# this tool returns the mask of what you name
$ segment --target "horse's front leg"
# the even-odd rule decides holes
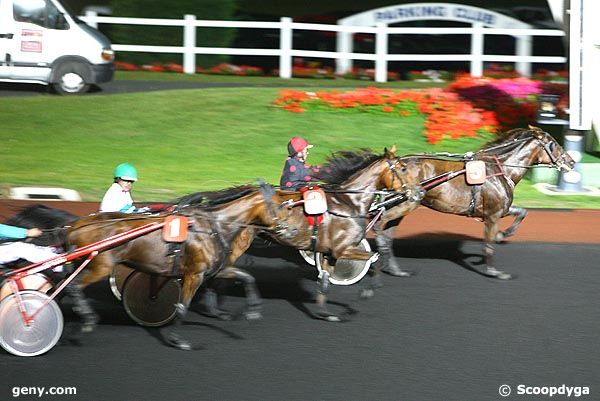
[[[496,236],[499,230],[499,217],[495,217],[493,218],[486,218],[485,222],[484,243],[484,250],[486,269],[485,274],[491,277],[504,280],[513,278],[510,274],[496,269],[494,259],[494,245]]]
[[[330,285],[329,280],[330,275],[329,271],[331,267],[326,260],[324,263],[323,269],[320,274],[317,281],[317,294],[316,298],[317,310],[317,317],[324,320],[332,322],[339,322],[343,319],[329,311],[327,304],[327,297],[329,290]]]
[[[235,267],[231,266],[221,270],[214,279],[221,279],[229,282],[234,281],[241,282],[244,286],[246,297],[246,309],[243,314],[246,319],[251,320],[262,318],[261,307],[261,300],[255,278],[245,271]],[[229,320],[232,318],[231,313],[220,308],[218,298],[216,291],[211,288],[207,288],[204,295],[205,313],[212,317],[216,317],[223,320]]]
[[[401,268],[394,257],[393,246],[394,237],[397,225],[401,222],[401,218],[391,222],[390,222],[380,229],[375,230],[376,236],[375,240],[380,257],[378,261],[375,265],[375,271],[377,275],[378,271],[379,270],[390,275],[398,277],[409,277],[413,275],[413,272]]]
[[[511,206],[508,211],[508,215],[515,216],[513,223],[504,231],[500,231],[496,234],[495,241],[498,243],[502,242],[505,239],[513,235],[516,231],[522,221],[526,216],[528,212],[526,208],[513,207]]]
[[[192,346],[190,342],[181,337],[178,332],[188,311],[192,299],[202,282],[203,278],[203,272],[191,272],[183,275],[182,296],[181,302],[176,304],[176,318],[173,326],[166,340],[171,346],[183,350],[191,350]]]

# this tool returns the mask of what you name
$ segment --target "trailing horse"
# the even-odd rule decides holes
[[[177,306],[177,324],[166,340],[171,344],[182,349],[190,349],[190,344],[179,337],[176,329],[185,315],[193,296],[205,279],[214,277],[228,266],[230,245],[240,231],[249,227],[255,227],[264,230],[280,230],[279,235],[286,236],[287,225],[279,217],[287,212],[273,206],[274,191],[269,185],[258,187],[244,186],[211,193],[210,200],[205,192],[201,202],[194,204],[183,202],[178,206],[178,214],[187,216],[191,224],[188,237],[184,244],[180,265],[175,267],[168,255],[168,244],[164,242],[159,230],[117,246],[98,254],[74,282],[65,288],[71,288],[69,295],[75,299],[75,311],[83,318],[83,329],[91,330],[98,318],[84,297],[83,288],[109,275],[116,264],[123,264],[149,274],[176,277],[181,277],[183,285],[181,302]],[[66,246],[78,248],[143,225],[149,222],[162,220],[165,216],[134,215],[119,213],[101,213],[81,218],[71,223],[68,233]],[[248,303],[258,305],[260,301],[257,292],[249,292]]]
[[[511,130],[488,144],[474,154],[458,155],[425,154],[404,156],[400,159],[409,166],[417,166],[421,186],[427,191],[420,204],[441,212],[479,218],[484,222],[484,250],[486,267],[483,273],[488,276],[501,279],[510,279],[511,275],[496,269],[494,262],[494,242],[512,236],[526,214],[526,210],[512,206],[514,189],[531,167],[544,165],[563,171],[570,171],[575,163],[551,135],[536,127],[530,127]],[[393,234],[403,217],[413,209],[405,205],[399,205],[386,211],[381,221],[376,226],[376,243],[382,256],[383,270],[394,275],[406,275],[395,262],[392,250]],[[478,160],[484,167],[482,174],[485,179],[481,184],[471,184],[467,183],[465,163]],[[515,220],[506,231],[499,231],[499,219],[506,216],[515,216]]]

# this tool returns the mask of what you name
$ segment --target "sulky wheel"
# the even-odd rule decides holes
[[[181,292],[181,286],[178,280],[172,278],[146,274],[141,272],[133,272],[126,280],[123,286],[123,305],[128,315],[137,323],[143,326],[154,327],[164,326],[176,317],[176,304],[180,302]]]
[[[127,267],[123,265],[114,265],[113,269],[109,278],[109,282],[111,291],[116,298],[120,301],[122,300],[122,296],[123,286],[128,277],[135,271],[134,269]]]
[[[314,253],[315,252],[304,250],[299,250],[298,252],[305,261],[312,266],[315,266]],[[317,252],[317,256],[321,256],[321,252]]]
[[[17,280],[21,289],[34,290],[46,293],[52,288],[52,284],[46,276],[41,273],[37,273],[28,275]],[[0,301],[8,296],[13,293],[13,290],[9,280],[5,280],[0,286]]]
[[[45,353],[54,347],[62,335],[63,327],[63,315],[57,303],[53,300],[44,305],[49,300],[49,296],[41,292],[30,290],[25,290],[15,294],[10,295],[0,302],[0,345],[9,353],[19,356],[35,356]],[[18,303],[17,296],[21,297],[23,307],[28,315],[36,313],[32,321],[27,325],[23,319]]]
[[[332,273],[329,277],[329,283],[336,285],[351,285],[361,280],[367,273],[373,260],[362,261],[364,260],[352,260],[346,259],[334,260],[330,259],[327,261],[335,266]],[[360,249],[371,253],[371,248],[369,242],[364,238],[359,244]],[[321,272],[325,256],[321,253],[317,253],[317,261],[316,265],[319,272]]]

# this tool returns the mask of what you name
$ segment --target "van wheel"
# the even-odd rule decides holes
[[[58,94],[78,94],[87,92],[91,85],[85,81],[86,71],[86,66],[84,66],[79,63],[68,62],[59,66],[55,74],[55,81],[52,86]]]

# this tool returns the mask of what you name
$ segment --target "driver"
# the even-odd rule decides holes
[[[131,194],[131,190],[134,182],[138,181],[138,176],[136,168],[131,163],[122,163],[117,166],[113,175],[114,181],[105,194],[100,205],[100,212],[142,213],[147,211],[147,208],[136,208],[133,204],[133,200]]]
[[[13,262],[19,259],[25,259],[32,263],[36,263],[50,258],[56,255],[54,248],[35,245],[27,242],[23,242],[23,240],[40,236],[43,232],[38,228],[32,228],[28,229],[4,224],[0,224],[0,241],[10,241],[0,244],[0,264],[5,264]]]
[[[280,180],[280,187],[284,189],[296,191],[301,187],[305,186],[310,182],[319,181],[313,176],[320,171],[319,166],[312,166],[306,163],[309,151],[314,145],[309,144],[307,140],[302,137],[293,137],[288,143],[288,158],[286,159]]]

